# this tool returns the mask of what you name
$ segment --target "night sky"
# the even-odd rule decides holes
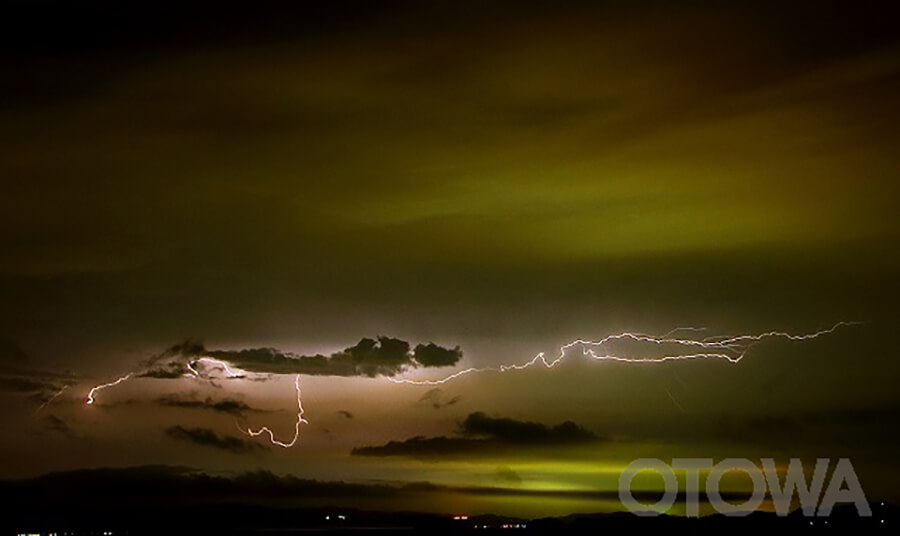
[[[416,496],[340,492],[297,502],[442,512],[495,512],[529,517],[617,509],[616,481],[623,467],[638,457],[851,458],[869,499],[900,501],[898,359],[900,240],[900,37],[891,3],[785,2],[298,2],[291,5],[165,7],[149,2],[70,4],[13,2],[0,17],[0,395],[0,479],[32,478],[49,472],[153,465],[163,476],[195,472],[238,477],[248,471],[364,486],[430,485]],[[469,367],[521,364],[576,339],[594,340],[625,331],[661,335],[675,328],[693,338],[770,332],[813,333],[844,321],[860,322],[803,342],[771,337],[751,347],[738,364],[714,358],[641,364],[585,359],[576,347],[558,367],[470,374],[440,385],[397,384],[390,379],[439,379]],[[267,426],[279,441],[290,441],[297,418],[295,374],[299,374],[305,420],[296,443],[287,449],[245,432]],[[663,356],[657,345],[622,341],[608,349],[620,356]],[[205,356],[245,371],[234,379],[208,361],[195,377],[187,367]],[[135,374],[85,404],[90,388]]]

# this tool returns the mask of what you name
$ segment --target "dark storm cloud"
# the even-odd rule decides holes
[[[149,369],[137,375],[137,377],[160,379],[175,379],[183,377],[189,372],[184,363],[172,362],[164,363],[155,365]]]
[[[174,440],[185,441],[196,445],[223,450],[238,454],[251,453],[268,450],[264,446],[258,443],[227,435],[220,435],[211,429],[203,428],[188,428],[178,425],[167,428],[165,431],[166,435]]]
[[[283,352],[274,348],[254,348],[238,350],[208,350],[201,343],[190,341],[174,346],[150,361],[151,369],[142,375],[160,378],[180,378],[186,369],[183,361],[206,356],[221,360],[248,372],[279,374],[297,374],[327,376],[392,376],[407,370],[420,367],[440,367],[453,365],[461,359],[463,353],[459,348],[447,349],[433,344],[419,345],[411,352],[409,342],[395,338],[379,336],[375,339],[363,338],[355,345],[330,355],[299,355]],[[177,359],[160,364],[165,359]]]
[[[480,453],[491,450],[500,450],[504,445],[498,442],[485,439],[474,439],[442,436],[435,437],[416,436],[405,440],[391,441],[381,446],[372,446],[356,447],[352,449],[351,455],[358,456],[386,457],[393,456],[403,456],[417,458],[435,458],[457,456]]]
[[[441,347],[433,343],[419,344],[415,347],[414,354],[415,360],[424,367],[442,367],[455,365],[462,358],[462,352],[459,346],[451,349]]]
[[[514,453],[518,449],[541,447],[581,445],[601,440],[601,437],[569,420],[557,425],[549,426],[540,423],[504,418],[490,417],[481,411],[469,415],[459,426],[459,431],[464,437],[427,437],[419,436],[401,441],[391,441],[384,445],[354,448],[350,454],[361,456],[405,456],[417,458],[424,458],[478,454]]]
[[[254,408],[239,400],[228,398],[217,400],[208,397],[202,400],[188,399],[176,396],[166,396],[157,399],[156,403],[163,406],[190,409],[200,409],[240,416],[247,412],[258,412],[263,410]]]
[[[194,339],[186,339],[186,340],[170,347],[160,354],[156,359],[160,359],[168,357],[185,356],[195,356],[202,355],[206,350],[202,342]]]
[[[201,342],[193,339],[187,339],[182,342],[174,345],[146,360],[145,365],[148,368],[137,376],[158,379],[176,379],[185,376],[189,371],[186,358],[194,357],[202,355],[205,349]]]
[[[443,389],[438,388],[434,388],[425,392],[416,402],[417,405],[425,405],[433,408],[434,409],[439,409],[454,405],[459,402],[462,398],[459,394],[448,399],[446,399]]]
[[[347,419],[353,419],[354,415],[350,412],[345,410],[339,410],[337,413],[343,417]]]
[[[490,417],[481,411],[469,415],[460,426],[462,432],[469,435],[486,436],[506,442],[521,444],[554,444],[581,443],[598,439],[596,435],[571,421],[567,421],[551,427],[540,423],[523,421],[507,418],[498,418]]]

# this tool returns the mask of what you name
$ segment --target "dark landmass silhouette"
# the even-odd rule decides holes
[[[450,514],[404,511],[376,511],[353,507],[308,505],[331,501],[335,504],[352,504],[354,500],[375,497],[397,500],[397,505],[414,495],[452,490],[462,493],[466,488],[448,488],[426,483],[400,485],[310,481],[263,471],[217,476],[178,466],[145,466],[126,468],[106,468],[53,473],[30,479],[0,481],[0,493],[4,499],[4,512],[0,520],[0,534],[66,534],[70,536],[93,534],[270,534],[384,532],[447,534],[494,532],[530,534],[787,534],[821,532],[855,534],[894,533],[900,517],[897,506],[872,503],[873,517],[859,518],[853,505],[838,505],[829,518],[807,518],[798,510],[785,517],[756,511],[745,517],[706,516],[698,519],[675,516],[640,517],[630,513],[586,513],[557,517],[529,519],[495,515],[479,515],[459,519]],[[490,488],[475,488],[470,493],[492,493]]]

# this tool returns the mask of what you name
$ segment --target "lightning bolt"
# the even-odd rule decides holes
[[[248,427],[245,432],[252,437],[256,437],[264,434],[268,434],[270,442],[275,445],[285,448],[290,448],[296,443],[299,437],[300,429],[300,424],[310,424],[303,416],[304,412],[302,404],[302,392],[300,386],[300,374],[295,376],[295,387],[297,395],[297,419],[295,423],[293,439],[287,443],[276,440],[273,432],[267,427],[263,427],[255,431]]]
[[[70,386],[66,385],[60,389],[48,399],[39,406],[32,415],[36,415],[48,406],[58,397]]]
[[[197,377],[202,377],[201,374],[192,366],[198,363],[209,363],[214,367],[222,368],[228,378],[242,378],[246,376],[246,374],[242,372],[235,372],[226,362],[206,357],[201,357],[186,364],[186,367]]]
[[[89,392],[86,399],[86,405],[93,405],[95,401],[94,395],[98,392],[104,389],[115,386],[121,383],[130,379],[135,373],[131,372],[123,376],[112,382],[95,386]]]
[[[831,334],[841,327],[861,324],[861,322],[851,322],[841,321],[829,328],[806,334],[796,335],[778,331],[771,331],[754,335],[725,336],[711,337],[702,340],[671,337],[677,331],[702,331],[704,328],[677,328],[662,336],[655,336],[639,333],[625,332],[608,336],[596,341],[578,339],[561,346],[556,357],[549,361],[543,352],[539,353],[533,358],[525,363],[508,365],[502,364],[496,367],[473,367],[462,370],[440,379],[424,380],[387,377],[388,381],[398,384],[421,385],[440,385],[472,373],[491,372],[501,373],[518,370],[523,370],[540,364],[549,369],[561,363],[569,354],[569,350],[575,347],[581,347],[583,356],[599,361],[613,361],[644,364],[686,360],[707,359],[719,359],[735,364],[741,361],[752,346],[766,339],[780,338],[792,341],[803,341]],[[621,339],[658,345],[678,345],[698,349],[691,353],[676,353],[653,357],[630,357],[597,352],[603,347]]]
[[[193,367],[198,363],[211,363],[214,367],[218,367],[223,369],[227,377],[238,379],[246,377],[246,374],[242,371],[238,372],[230,366],[226,362],[210,358],[202,357],[185,364],[186,368],[197,378],[204,378],[203,374]],[[98,392],[104,389],[115,386],[132,378],[137,372],[131,372],[113,381],[108,383],[95,386],[91,388],[87,396],[86,401],[86,405],[93,405],[96,399],[95,396]],[[52,397],[54,398],[59,395],[61,391]],[[44,404],[45,405],[52,401],[52,399]]]
[[[303,417],[305,411],[302,405],[302,391],[300,387],[300,374],[295,376],[295,387],[297,395],[297,420],[295,425],[293,438],[287,443],[275,439],[274,433],[267,427],[263,427],[258,430],[238,428],[253,438],[267,433],[271,443],[284,448],[290,448],[299,440],[300,424],[309,424],[308,420]],[[196,377],[201,377],[200,373],[191,366],[198,362],[209,362],[222,367],[230,378],[244,378],[245,374],[235,372],[225,362],[209,358],[201,358],[187,363],[187,367]],[[111,382],[95,386],[88,393],[86,404],[94,405],[96,393],[106,388],[115,386],[130,379],[136,373],[132,372]],[[60,395],[62,390],[53,397]]]
[[[461,370],[440,379],[417,379],[386,377],[391,383],[425,386],[441,385],[469,374],[487,372],[503,373],[524,370],[541,364],[550,370],[567,358],[572,348],[581,348],[582,356],[597,361],[612,361],[637,364],[649,364],[689,360],[723,360],[731,364],[738,364],[753,346],[767,339],[782,339],[796,342],[809,340],[831,334],[842,327],[863,324],[859,322],[841,321],[829,328],[805,334],[796,335],[780,331],[771,331],[753,335],[716,336],[699,339],[673,337],[678,332],[703,332],[705,328],[676,328],[661,336],[630,332],[614,334],[595,341],[578,339],[561,346],[555,358],[548,360],[543,351],[527,362],[516,364],[503,364],[493,367],[472,367]],[[631,356],[611,354],[603,349],[616,341],[629,341],[648,344],[681,346],[687,349],[684,353],[671,353],[658,356]],[[240,431],[252,437],[266,435],[273,445],[289,448],[295,445],[299,438],[301,425],[310,423],[304,417],[299,373],[295,378],[297,413],[293,437],[287,442],[277,440],[273,431],[265,426],[257,430],[237,426]],[[228,378],[245,378],[247,374],[226,362],[206,357],[202,357],[185,364],[194,377],[203,378],[202,374],[193,366],[199,363],[207,363],[214,367],[222,368]],[[100,390],[115,386],[131,378],[136,373],[132,372],[111,382],[93,387],[88,394],[86,403],[91,406],[95,401],[95,396]]]

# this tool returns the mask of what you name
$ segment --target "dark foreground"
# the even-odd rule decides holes
[[[381,512],[342,507],[309,508],[301,506],[311,500],[334,500],[335,504],[352,504],[353,495],[390,493],[393,488],[310,481],[278,477],[263,472],[240,478],[212,477],[171,468],[147,467],[124,469],[104,469],[52,474],[28,480],[0,481],[0,494],[4,501],[0,523],[0,534],[91,535],[229,534],[233,535],[331,533],[411,533],[434,534],[489,533],[520,534],[724,534],[896,534],[900,519],[897,507],[876,503],[872,505],[873,517],[860,518],[853,506],[838,506],[829,518],[805,518],[799,511],[785,517],[759,512],[733,519],[718,515],[694,519],[673,516],[641,517],[630,514],[578,514],[558,518],[524,519],[488,515],[454,519],[451,515],[409,512]]]
[[[770,514],[756,513],[744,518],[729,518],[715,516],[693,519],[666,516],[642,518],[628,514],[581,514],[558,518],[527,520],[490,516],[476,516],[463,521],[440,515],[413,513],[378,513],[343,509],[301,510],[278,510],[240,505],[221,505],[214,508],[199,508],[191,511],[149,512],[134,511],[75,513],[65,509],[22,516],[22,512],[13,513],[8,518],[20,519],[4,530],[2,534],[112,535],[202,534],[275,535],[318,533],[340,534],[361,533],[450,534],[476,533],[533,534],[764,534],[896,534],[898,518],[895,511],[876,511],[874,518],[857,518],[854,512],[839,512],[827,519],[810,519],[797,515],[780,518]]]

